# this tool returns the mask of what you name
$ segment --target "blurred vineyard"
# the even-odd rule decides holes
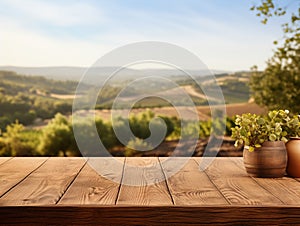
[[[94,144],[90,142],[92,136],[99,136],[106,149],[114,156],[165,156],[174,155],[179,156],[192,154],[190,153],[173,153],[175,145],[180,139],[185,139],[186,142],[193,138],[199,139],[198,144],[204,148],[211,134],[216,138],[223,135],[227,136],[231,135],[231,127],[234,126],[234,117],[216,118],[213,123],[211,119],[195,123],[187,120],[183,126],[177,117],[160,116],[149,110],[129,116],[129,122],[130,128],[135,137],[134,139],[124,136],[125,143],[121,143],[115,134],[111,121],[96,118],[94,123],[91,119],[78,121],[72,123],[72,117],[69,118],[58,113],[46,126],[41,129],[34,129],[26,128],[18,122],[8,125],[0,138],[0,156],[80,156],[82,152],[88,156]],[[150,136],[149,124],[150,120],[157,131],[164,128],[164,122],[167,127],[165,139],[158,147],[152,147],[152,143],[147,143],[143,140]],[[85,150],[79,150],[74,135],[73,128],[81,132],[80,137],[86,141]],[[120,130],[126,131],[126,126],[125,119],[120,116],[116,120],[115,127]],[[97,134],[92,134],[89,132],[93,124],[96,125]],[[141,147],[145,148],[149,151],[138,151]],[[156,116],[163,120],[155,120]],[[194,155],[200,155],[198,150]],[[91,155],[99,155],[92,153]]]
[[[155,97],[142,99],[133,106],[129,120],[130,128],[136,138],[131,138],[124,133],[122,144],[115,134],[111,122],[111,104],[126,82],[113,86],[106,86],[99,95],[95,109],[81,109],[81,114],[87,114],[95,113],[96,121],[84,120],[72,123],[72,103],[78,82],[74,81],[57,81],[38,76],[26,76],[7,71],[0,71],[0,156],[69,156],[94,155],[95,145],[91,140],[92,137],[100,137],[105,148],[114,156],[168,156],[172,155],[181,156],[202,155],[210,139],[218,139],[221,135],[230,136],[230,129],[233,125],[234,115],[247,112],[260,114],[264,113],[265,109],[249,101],[249,88],[247,84],[250,77],[250,73],[221,74],[216,77],[218,84],[222,88],[226,102],[226,115],[212,121],[211,116],[214,106],[208,106],[202,91],[198,89],[194,81],[184,79],[184,77],[175,77],[180,87],[192,97],[196,106],[180,106],[172,107],[169,103]],[[163,142],[157,146],[151,143],[146,143],[145,139],[150,137],[149,122],[157,116],[160,117],[167,126],[167,131]],[[125,128],[126,110],[116,109],[118,116],[116,125],[120,130],[129,131]],[[231,139],[226,138],[219,152],[220,156],[223,150],[227,150],[226,155],[232,152],[236,155]],[[192,146],[190,139],[198,140],[194,153],[189,153],[184,146],[180,147],[179,139],[185,139],[186,145]],[[86,142],[80,152],[74,136],[74,128],[82,132],[81,136]],[[209,86],[211,82],[211,77],[199,77],[201,84]],[[163,91],[173,96],[177,94],[179,88],[174,89],[167,89]],[[97,134],[90,134],[90,128],[96,124]],[[199,123],[193,123],[188,119],[199,116]],[[157,129],[164,128],[160,121],[154,121]],[[125,98],[129,99],[137,94],[134,89]],[[184,119],[186,122],[182,127],[180,119]],[[216,152],[216,148],[211,147],[211,153]],[[90,85],[86,85],[90,90],[94,87]],[[144,148],[148,151],[137,151]],[[177,114],[180,109],[181,115]]]

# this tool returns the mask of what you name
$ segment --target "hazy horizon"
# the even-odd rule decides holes
[[[52,66],[89,67],[103,55],[121,46],[135,42],[148,41],[162,41],[180,46],[194,53],[206,64],[209,69],[231,71],[249,70],[251,66],[257,65],[260,70],[264,69],[266,60],[272,56],[274,47],[273,41],[281,38],[282,34],[280,25],[288,18],[272,18],[267,26],[262,25],[259,18],[249,8],[260,1],[243,1],[233,0],[229,4],[221,0],[207,1],[198,1],[192,0],[184,1],[139,1],[135,0],[115,1],[51,1],[51,2],[31,0],[24,2],[16,0],[0,0],[0,8],[3,9],[0,16],[1,33],[0,40],[0,65],[8,65],[22,67],[47,67]]]

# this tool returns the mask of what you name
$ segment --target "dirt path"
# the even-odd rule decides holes
[[[190,85],[186,86],[182,86],[183,89],[190,95],[201,98],[202,99],[215,101],[219,101],[218,99],[211,97],[205,95],[198,92]]]

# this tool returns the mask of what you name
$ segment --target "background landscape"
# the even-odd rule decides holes
[[[208,1],[143,1],[132,0],[118,1],[63,1],[40,1],[30,0],[26,2],[0,0],[1,15],[0,70],[0,156],[79,156],[96,147],[88,140],[92,137],[99,136],[110,153],[115,156],[201,156],[209,140],[218,140],[224,137],[221,149],[211,147],[208,151],[219,156],[242,156],[242,146],[234,147],[230,135],[237,114],[249,113],[264,114],[271,109],[289,109],[292,114],[299,115],[300,109],[300,25],[300,1],[294,0],[285,2],[274,0],[258,0],[253,2],[233,0],[228,4],[220,0]],[[199,57],[212,70],[192,71],[195,81],[180,71],[160,65],[122,68],[120,75],[107,83],[108,72],[119,67],[114,65],[99,67],[92,66],[100,57],[120,46],[147,40],[156,40],[181,46]],[[139,88],[133,86],[120,97],[124,103],[153,90],[160,94],[173,96],[177,108],[183,109],[183,119],[192,119],[194,113],[178,93],[183,90],[192,100],[196,107],[199,120],[196,124],[190,121],[182,125],[177,111],[167,100],[153,96],[143,98],[134,105],[130,115],[126,115],[122,105],[118,107],[118,127],[125,130],[125,118],[129,117],[130,127],[136,138],[125,137],[125,145],[117,138],[111,120],[111,107],[121,91],[141,76],[165,77],[179,87],[173,87],[155,80],[140,82]],[[166,137],[157,148],[144,141],[150,135],[149,124],[158,115],[167,125]],[[95,80],[102,85],[94,108],[84,107],[73,112],[73,101],[91,97],[91,93],[96,90]],[[221,114],[217,109],[219,101],[215,96],[205,95],[205,89],[214,92],[216,85],[221,88],[225,101],[226,115]],[[188,146],[188,139],[196,137],[198,141],[195,153],[187,153],[185,147],[180,147],[175,154],[174,150],[180,138],[185,138]],[[74,137],[74,127],[83,132],[81,136],[86,140],[85,150],[80,150]],[[83,120],[78,122],[73,121],[74,113],[89,115],[95,113],[96,117],[94,122]],[[75,92],[82,77],[88,70],[90,77],[83,85],[85,91]],[[96,124],[97,134],[89,133],[92,123]],[[154,126],[159,130],[164,128],[160,121],[155,121]],[[220,116],[213,120],[212,114]],[[140,148],[149,150],[140,152]]]
[[[1,155],[5,156],[16,155],[69,155],[80,155],[72,133],[72,126],[69,120],[72,113],[72,105],[79,80],[68,80],[71,73],[79,74],[85,69],[61,67],[51,69],[47,68],[9,68],[25,74],[19,74],[13,71],[0,71],[0,94],[1,98],[0,104],[1,112],[0,123],[2,134],[2,148]],[[120,156],[125,155],[129,156],[133,155],[168,156],[173,150],[180,136],[180,128],[177,110],[167,102],[159,98],[152,97],[146,98],[136,103],[132,112],[132,128],[138,138],[143,139],[149,136],[148,122],[156,114],[169,120],[170,130],[165,142],[154,150],[140,153],[126,150],[113,134],[110,121],[110,109],[116,96],[121,90],[139,71],[128,70],[120,83],[113,86],[105,86],[104,93],[99,93],[99,100],[96,106],[96,114],[101,122],[99,128],[99,133],[104,130],[109,132],[105,133],[108,137],[104,143],[114,155]],[[228,127],[225,135],[230,136],[230,128],[233,124],[235,114],[250,112],[261,114],[266,110],[254,103],[250,96],[249,81],[252,72],[244,72],[228,73],[224,72],[216,75],[216,79],[223,92],[226,103]],[[147,70],[143,73],[151,73],[157,75],[166,75],[180,86],[192,99],[196,105],[202,128],[201,141],[195,155],[201,155],[207,142],[207,138],[210,136],[211,124],[210,120],[211,110],[208,105],[207,98],[193,80],[187,78],[174,70]],[[210,85],[211,75],[203,75],[198,77],[203,86]],[[181,106],[184,110],[183,118],[189,118],[193,112],[187,106]],[[241,148],[233,148],[232,142],[228,140],[227,151],[240,151]],[[173,88],[163,90],[170,95],[175,95],[179,90]],[[56,78],[49,79],[50,71],[55,71]],[[132,92],[128,97],[140,94]],[[120,108],[120,116],[127,117],[123,114]],[[92,88],[92,83],[85,86]],[[86,108],[86,112],[94,110]],[[39,77],[33,74],[40,73]],[[240,155],[240,152],[231,155]],[[190,133],[187,129],[186,136]]]

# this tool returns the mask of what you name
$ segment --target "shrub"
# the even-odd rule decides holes
[[[127,157],[133,156],[139,152],[140,151],[151,150],[152,148],[151,144],[148,143],[143,140],[138,138],[134,138],[133,140],[130,140],[125,148],[124,156],[125,155]]]

